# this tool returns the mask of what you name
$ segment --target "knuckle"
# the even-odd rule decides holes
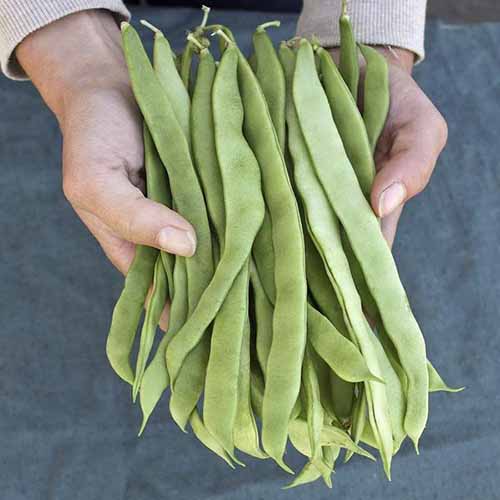
[[[125,240],[130,241],[137,241],[137,230],[139,226],[138,222],[138,218],[135,213],[123,219],[122,226],[122,234]]]
[[[72,205],[77,204],[80,197],[81,190],[79,184],[80,184],[74,175],[66,174],[63,177],[62,188],[63,192],[66,198]]]
[[[449,134],[448,126],[447,122],[441,113],[439,113],[438,116],[438,121],[437,125],[438,135],[440,142],[441,149],[443,149],[447,142],[448,138],[448,132]]]

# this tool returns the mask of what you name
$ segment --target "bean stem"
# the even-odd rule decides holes
[[[163,34],[161,30],[146,20],[142,19],[140,20],[140,24],[141,24],[149,29],[155,33],[159,34]]]
[[[256,29],[258,31],[263,31],[269,27],[280,27],[281,23],[279,20],[273,20],[275,21],[271,21],[258,25]]]

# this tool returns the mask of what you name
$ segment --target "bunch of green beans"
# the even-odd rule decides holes
[[[389,70],[386,60],[374,49],[356,43],[345,2],[340,20],[341,54],[339,67],[318,41],[296,38],[275,47],[266,30],[280,25],[277,20],[258,26],[253,37],[253,53],[247,61],[229,27],[207,24],[209,9],[203,6],[203,21],[189,34],[182,54],[175,54],[163,33],[148,22],[142,23],[154,31],[153,65],[134,27],[122,23],[123,48],[134,94],[144,120],[144,158],[148,198],[175,209],[196,228],[198,246],[193,258],[178,257],[147,247],[139,247],[114,310],[107,343],[107,354],[114,371],[132,387],[132,400],[139,399],[143,417],[140,434],[166,390],[170,389],[169,407],[171,416],[183,431],[189,424],[198,439],[231,466],[242,464],[241,452],[260,459],[272,459],[287,472],[295,474],[284,459],[288,443],[305,457],[305,464],[289,488],[321,479],[331,488],[335,464],[344,449],[346,462],[354,453],[376,460],[360,443],[378,450],[385,472],[390,479],[391,461],[407,436],[417,445],[428,419],[428,392],[451,391],[427,359],[424,339],[410,307],[394,261],[368,200],[375,173],[374,153],[390,109]],[[168,330],[156,340],[162,310],[170,303]],[[363,113],[357,108],[359,86],[363,85]],[[138,329],[135,369],[130,364]],[[212,49],[210,33],[218,38],[217,50]]]

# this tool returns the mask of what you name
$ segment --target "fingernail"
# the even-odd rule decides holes
[[[188,257],[192,256],[195,252],[196,248],[196,239],[192,233],[184,230],[169,226],[162,229],[158,235],[158,243],[161,249],[167,252]]]
[[[379,198],[379,213],[380,217],[384,217],[392,212],[403,203],[406,198],[406,187],[400,182],[395,182],[385,189],[381,194]]]

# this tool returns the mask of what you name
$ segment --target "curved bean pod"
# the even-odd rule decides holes
[[[167,365],[175,388],[175,379],[185,358],[199,341],[219,310],[236,277],[250,253],[255,236],[262,222],[264,210],[264,204],[260,187],[260,175],[257,162],[251,150],[241,134],[241,125],[243,121],[243,108],[236,102],[228,104],[224,96],[220,97],[217,92],[213,92],[214,106],[214,118],[216,145],[222,179],[226,220],[225,244],[222,256],[212,280],[201,297],[199,303],[186,323],[167,348]],[[218,98],[223,98],[221,107],[215,103]],[[227,113],[228,108],[232,113]],[[231,46],[228,50],[233,50]]]
[[[147,361],[153,344],[155,333],[168,297],[168,288],[167,279],[161,258],[158,255],[155,265],[153,277],[153,284],[150,302],[147,306],[145,317],[141,332],[140,343],[136,364],[135,377],[133,387],[133,402],[136,399],[146,366]]]
[[[360,299],[351,275],[348,263],[342,247],[339,222],[331,207],[327,198],[324,185],[320,184],[310,148],[305,140],[306,133],[299,112],[296,91],[301,88],[302,80],[305,76],[300,73],[302,69],[299,57],[304,46],[310,50],[306,55],[312,56],[306,61],[313,64],[308,67],[307,80],[314,80],[315,70],[313,53],[310,44],[305,45],[301,42],[293,76],[293,102],[289,101],[287,112],[287,120],[290,137],[290,150],[294,163],[294,175],[296,184],[305,207],[306,217],[311,236],[323,260],[328,275],[344,313],[344,320],[352,340],[362,352],[371,373],[380,380],[382,377],[378,361],[370,337],[372,333],[367,326],[362,309]],[[379,432],[381,443],[381,451],[385,469],[389,473],[392,456],[392,437],[387,399],[384,386],[378,382],[366,382],[365,387],[370,396],[370,415]],[[286,82],[291,81],[293,64],[285,65]],[[332,379],[334,400],[338,405],[345,401],[335,398],[335,379]],[[350,416],[350,408],[340,407],[344,411]],[[338,418],[344,419],[346,415],[340,415],[336,408]],[[329,119],[333,123],[330,112],[326,107]],[[331,158],[338,158],[332,155],[329,160],[331,166]],[[357,189],[361,192],[356,178]],[[283,47],[284,55],[288,51]],[[307,113],[302,109],[303,115]]]
[[[250,278],[254,295],[254,302],[256,321],[256,352],[258,361],[262,372],[265,378],[267,362],[272,343],[273,306],[268,297],[263,287],[260,277],[253,261],[250,265]]]
[[[323,185],[330,204],[335,211],[345,229],[354,252],[359,261],[371,292],[377,304],[385,327],[397,351],[408,378],[408,402],[405,420],[405,430],[416,446],[426,424],[428,413],[428,377],[426,363],[425,344],[419,327],[411,311],[405,291],[401,284],[392,255],[384,239],[376,218],[364,197],[344,150],[343,145],[328,108],[328,102],[319,80],[315,75],[314,56],[310,44],[302,39],[298,52],[294,80],[294,100],[305,141],[317,175]],[[336,158],[336,162],[332,165],[331,158]]]
[[[278,58],[272,41],[266,31],[266,28],[273,26],[280,27],[280,21],[275,21],[262,24],[256,28],[252,38],[255,58],[255,75],[259,82],[269,108],[270,116],[277,134],[279,143],[283,153],[285,150],[285,79],[282,67]]]
[[[312,356],[310,350],[311,348],[308,344],[305,351],[302,372],[302,390],[308,434],[309,445],[312,461],[315,462],[321,459],[321,447],[320,442],[321,434],[325,417],[323,408],[321,404],[321,394],[318,379],[313,365]]]
[[[465,387],[456,388],[452,388],[447,385],[441,377],[433,365],[428,360],[427,365],[429,376],[429,392],[437,392],[439,391],[455,393],[463,391]]]
[[[359,183],[364,194],[369,199],[375,173],[375,165],[369,139],[363,118],[358,110],[356,102],[350,92],[330,54],[324,48],[317,48],[316,53],[319,60],[323,87],[327,96],[334,121],[342,138],[343,145],[358,179]]]
[[[389,68],[386,58],[373,48],[365,45],[359,44],[360,50],[366,62],[366,70],[364,84],[364,95],[363,116],[371,147],[373,153],[376,149],[377,143],[385,125],[389,110],[390,104],[389,75]]]
[[[199,60],[191,107],[191,127],[193,150],[195,165],[205,196],[210,221],[215,231],[220,249],[224,238],[225,226],[224,199],[221,175],[216,150],[214,132],[214,121],[212,109],[212,90],[216,72],[215,60],[209,50],[201,50],[199,54]]]
[[[240,88],[245,112],[244,133],[257,158],[261,169],[264,197],[271,221],[273,246],[275,254],[275,271],[274,276],[276,291],[273,325],[273,340],[267,364],[266,383],[264,398],[262,440],[265,451],[281,466],[288,469],[282,458],[286,447],[288,422],[299,393],[301,373],[301,365],[305,347],[306,331],[306,300],[307,287],[305,275],[305,261],[302,229],[297,204],[292,190],[285,163],[264,96],[257,80],[247,61],[241,53],[238,69]]]
[[[126,276],[124,287],[114,308],[106,345],[106,353],[109,361],[116,374],[126,382],[133,386],[135,376],[130,364],[130,356],[147,295],[148,291],[153,279],[153,274],[156,260],[159,253],[157,249],[139,245],[136,248],[135,256]]]
[[[163,73],[164,78],[169,75],[168,81],[161,82],[153,69],[136,31],[127,23],[122,23],[122,38],[125,56],[135,97],[155,142],[160,156],[168,171],[172,192],[178,212],[191,222],[196,229],[198,241],[196,255],[185,260],[188,286],[188,302],[190,309],[194,306],[212,274],[211,266],[206,264],[213,262],[210,230],[203,196],[196,173],[191,160],[189,142],[178,120],[164,87],[180,79],[174,64],[166,64],[166,68],[171,68],[171,73]],[[168,144],[163,138],[170,137]],[[198,390],[201,394],[202,383]],[[196,401],[191,402],[193,409]],[[191,371],[196,367],[191,366]]]
[[[173,296],[170,309],[168,329],[160,343],[152,360],[146,369],[143,378],[140,389],[140,402],[143,418],[140,430],[139,435],[143,433],[147,423],[153,411],[170,382],[166,365],[165,354],[167,346],[174,333],[178,331],[184,322],[188,314],[187,291],[187,280],[185,263],[177,258],[174,267],[173,275],[174,289],[178,291]]]
[[[342,0],[342,12],[339,20],[340,36],[340,58],[339,69],[354,99],[357,101],[359,80],[359,65],[357,47],[351,23],[347,11],[347,0]]]
[[[245,325],[241,350],[238,384],[238,396],[237,413],[234,428],[234,443],[237,448],[246,453],[254,457],[262,459],[268,458],[266,454],[260,449],[259,436],[256,423],[251,404],[250,375],[250,326],[247,315],[247,321]]]
[[[361,382],[369,380],[381,382],[376,376],[372,375],[363,357],[353,343],[345,337],[319,312],[309,305],[308,308],[308,337],[315,350],[337,375],[343,379],[350,382]]]

